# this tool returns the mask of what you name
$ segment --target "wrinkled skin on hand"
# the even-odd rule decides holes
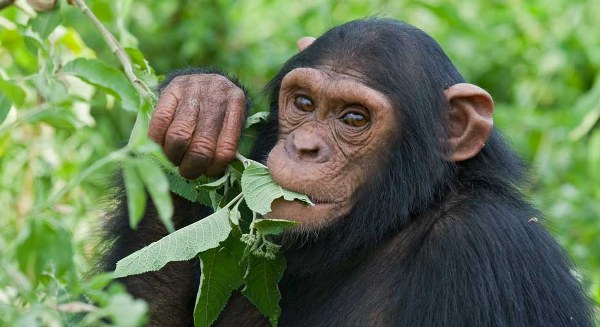
[[[149,137],[163,147],[164,152],[171,162],[179,167],[179,172],[184,178],[195,179],[201,175],[216,176],[222,174],[227,166],[235,157],[244,123],[246,112],[246,97],[243,90],[224,76],[217,74],[192,74],[176,76],[161,92],[160,97],[150,122],[149,131]],[[300,51],[312,44],[314,37],[303,37],[297,41],[297,46]]]
[[[162,146],[166,155],[175,165],[179,166],[179,172],[184,177],[192,179],[204,174],[211,176],[216,176],[222,173],[226,167],[235,157],[245,117],[246,99],[243,90],[225,77],[217,74],[194,74],[175,77],[162,91],[159,100],[151,120],[149,130],[149,137]]]

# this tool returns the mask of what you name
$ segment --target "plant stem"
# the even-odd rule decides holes
[[[243,199],[243,193],[240,193],[224,206],[223,208],[227,208],[234,204],[234,203],[239,202]],[[238,204],[239,206],[239,203],[237,203],[236,206],[236,208]]]
[[[242,155],[238,152],[236,152],[236,159],[237,159],[243,163],[244,167],[247,167],[249,164],[249,160]]]
[[[149,96],[155,100],[155,96],[149,87],[140,79],[135,75],[131,61],[129,57],[123,48],[113,35],[98,19],[86,4],[84,0],[69,0],[70,3],[78,7],[85,15],[89,17],[93,24],[99,31],[104,39],[120,62],[128,79],[130,80],[138,92],[142,95]]]

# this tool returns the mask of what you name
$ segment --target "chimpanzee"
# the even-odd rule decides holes
[[[285,63],[279,74],[266,86],[270,94],[270,117],[258,135],[251,157],[267,164],[275,181],[285,188],[307,194],[316,205],[307,207],[297,202],[275,201],[270,216],[300,221],[301,226],[282,236],[288,266],[279,287],[282,293],[280,326],[592,326],[592,307],[563,251],[539,222],[542,216],[518,191],[525,177],[524,165],[504,142],[492,122],[493,100],[485,90],[466,82],[436,42],[421,30],[393,19],[369,18],[337,26],[318,38],[298,41],[301,51]],[[152,118],[149,136],[159,144],[184,177],[194,178],[202,174],[219,175],[235,155],[247,109],[247,92],[236,80],[217,70],[190,69],[171,75],[162,86],[160,99]],[[152,326],[191,326],[192,314],[200,273],[197,261],[171,263],[159,271],[122,279],[131,293],[149,302]],[[137,231],[129,229],[125,199],[109,224],[112,246],[105,258],[105,269],[114,269],[117,260],[167,234],[151,204]],[[242,295],[235,293],[218,319],[217,326],[265,326],[269,323]],[[210,213],[208,209],[174,196],[176,211],[174,222],[180,228]]]

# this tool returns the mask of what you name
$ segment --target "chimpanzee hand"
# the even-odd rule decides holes
[[[177,75],[162,91],[159,100],[151,120],[149,130],[149,137],[163,147],[164,152],[171,161],[179,167],[179,171],[182,176],[191,179],[196,178],[203,174],[211,176],[216,176],[222,173],[226,167],[234,158],[237,150],[246,112],[246,98],[243,90],[225,77],[217,74],[200,74]],[[312,44],[314,37],[304,37],[297,41],[297,46],[300,51]]]
[[[246,98],[243,90],[225,77],[217,74],[192,74],[176,76],[161,92],[158,103],[151,119],[148,133],[150,138],[162,146],[166,155],[175,165],[179,166],[179,171],[182,176],[191,179],[196,178],[203,174],[211,176],[216,176],[222,173],[226,167],[235,157],[246,113]]]

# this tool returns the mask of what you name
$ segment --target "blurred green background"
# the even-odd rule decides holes
[[[88,5],[134,57],[136,73],[155,86],[158,76],[186,66],[218,66],[236,75],[260,97],[261,88],[285,60],[296,52],[295,41],[305,35],[317,36],[339,23],[372,15],[401,19],[426,31],[438,41],[468,81],[489,90],[496,102],[495,123],[532,167],[533,174],[524,191],[547,215],[546,225],[571,255],[590,297],[600,302],[600,18],[600,1],[547,0],[515,1],[381,1],[377,0],[305,1],[257,0],[169,1],[95,0]],[[32,5],[54,2],[20,0],[0,11],[0,325],[17,326],[103,325],[101,318],[111,316],[119,326],[135,326],[143,323],[144,303],[132,299],[117,286],[104,290],[108,276],[89,273],[98,240],[98,226],[108,205],[105,201],[108,182],[119,160],[113,160],[95,170],[84,170],[127,143],[136,113],[121,109],[118,93],[102,87],[87,84],[61,70],[65,63],[77,57],[96,58],[119,70],[118,62],[89,19],[76,8],[60,1],[56,10],[36,13]],[[142,54],[154,69],[145,65]]]

